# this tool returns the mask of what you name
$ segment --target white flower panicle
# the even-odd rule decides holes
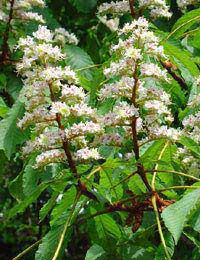
[[[110,62],[110,66],[104,69],[104,73],[108,81],[99,92],[99,99],[103,100],[107,98],[112,98],[117,100],[109,112],[102,116],[101,121],[106,125],[106,130],[100,140],[107,145],[119,145],[121,136],[126,144],[131,137],[132,133],[132,124],[134,117],[136,121],[136,127],[137,133],[141,135],[142,139],[154,140],[160,138],[168,139],[174,142],[180,139],[182,131],[179,129],[170,128],[170,124],[174,121],[169,107],[171,104],[170,95],[160,87],[161,83],[170,84],[170,80],[167,75],[167,71],[159,66],[159,59],[166,59],[162,46],[159,45],[159,38],[149,31],[149,22],[141,16],[138,20],[125,24],[123,28],[118,30],[119,40],[117,44],[111,46],[111,53],[115,60]],[[109,134],[115,132],[115,137],[119,137],[119,143]]]
[[[127,13],[130,13],[130,5],[129,1],[125,0],[121,0],[123,1],[111,1],[111,3],[103,3],[103,4],[99,6],[98,12],[98,16],[101,22],[102,22],[108,26],[111,30],[116,30],[118,26],[119,22],[119,17]],[[169,11],[169,6],[167,5],[165,0],[139,0],[137,6],[134,3],[133,8],[136,14],[141,14],[144,10],[148,9],[150,13],[150,16],[154,19],[161,17],[170,18],[172,14]],[[113,18],[109,19],[108,20],[106,16],[108,14],[113,16]]]
[[[18,122],[18,126],[23,129],[29,126],[31,126],[36,138],[26,143],[28,144],[23,149],[23,155],[26,156],[32,153],[37,153],[36,162],[35,167],[43,167],[52,163],[64,162],[67,158],[66,150],[64,150],[64,145],[67,141],[68,146],[72,148],[72,156],[77,160],[87,160],[100,158],[97,149],[93,148],[90,150],[88,146],[90,139],[103,132],[103,126],[97,122],[96,118],[97,114],[97,110],[88,106],[86,102],[86,94],[83,88],[77,85],[78,79],[75,72],[68,66],[62,67],[58,65],[58,62],[65,59],[65,55],[60,47],[55,44],[58,33],[68,37],[67,31],[60,29],[54,33],[45,26],[39,25],[38,30],[33,33],[33,37],[28,36],[20,39],[17,47],[23,51],[24,55],[21,61],[16,67],[19,73],[23,76],[24,87],[21,92],[20,97],[25,106],[26,111],[24,117]]]
[[[43,16],[35,12],[31,12],[34,7],[44,8],[45,6],[45,1],[41,0],[36,1],[32,0],[15,0],[12,7],[13,11],[12,18],[12,23],[18,23],[20,20],[20,23],[23,23],[32,20],[34,20],[41,23],[45,23]],[[9,12],[11,5],[11,1],[1,1],[0,4],[0,10],[1,8],[0,15],[0,20],[4,21],[5,23],[9,18]]]

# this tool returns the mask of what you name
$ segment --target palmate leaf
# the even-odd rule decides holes
[[[161,215],[163,219],[165,225],[173,236],[174,240],[175,240],[175,244],[177,244],[183,230],[185,224],[188,219],[188,216],[192,210],[196,207],[200,199],[200,189],[197,189],[187,194],[181,199],[177,202],[169,206],[165,209]]]
[[[22,116],[24,110],[22,105],[18,100],[9,111],[6,116],[0,123],[0,134],[1,132],[0,139],[0,150],[3,150],[8,159],[10,159],[11,155],[15,152],[16,146],[24,142],[26,138],[22,131],[19,130],[16,125],[17,121],[20,116]]]

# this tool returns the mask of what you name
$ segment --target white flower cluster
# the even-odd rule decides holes
[[[185,148],[178,148],[178,150],[175,156],[179,160],[185,171],[190,173],[192,175],[199,177],[200,169],[200,164],[199,159],[194,157],[192,153],[188,148],[184,147]]]
[[[111,3],[103,3],[103,4],[99,6],[98,12],[98,16],[101,22],[108,26],[111,30],[115,30],[118,28],[119,22],[119,18],[116,18],[130,12],[130,5],[129,1],[125,0],[121,0],[123,1],[111,1]],[[150,11],[150,16],[154,19],[158,18],[159,17],[164,17],[169,18],[171,17],[171,13],[169,11],[169,5],[168,7],[165,0],[139,0],[138,3],[134,4],[133,8],[135,12],[135,15],[140,14],[147,9]],[[110,14],[114,17],[108,20],[106,14]]]
[[[26,22],[30,20],[34,20],[41,23],[45,23],[45,22],[42,16],[35,12],[30,11],[35,7],[44,8],[45,6],[45,1],[41,0],[15,0],[12,7],[13,11],[12,18],[13,16],[13,21],[17,21],[20,20],[20,22]],[[11,7],[11,1],[1,1],[0,4],[0,10],[1,8],[0,15],[0,20],[3,20],[5,23],[9,18],[9,11]]]
[[[166,1],[164,0],[139,0],[139,6],[141,9],[145,9],[146,8],[150,9],[150,14],[152,18],[163,17],[169,18],[171,17],[171,13],[169,11],[169,6],[166,5]]]
[[[200,143],[200,110],[193,115],[192,114],[188,116],[185,118],[184,119],[182,123],[184,127],[185,136],[186,135],[187,135],[191,138],[198,143]]]
[[[177,0],[177,4],[179,8],[183,11],[185,11],[187,7],[187,6],[192,5],[196,5],[200,3],[200,1],[198,0]]]
[[[111,111],[104,115],[101,120],[107,127],[107,132],[101,138],[104,143],[117,144],[112,137],[107,138],[112,133],[117,132],[117,137],[120,141],[125,136],[129,140],[132,129],[132,122],[134,117],[136,120],[136,127],[137,131],[144,139],[153,140],[159,138],[165,138],[174,141],[180,140],[181,130],[169,127],[173,119],[169,106],[171,104],[170,95],[163,90],[160,86],[161,81],[170,84],[170,80],[167,76],[167,71],[158,65],[158,59],[166,57],[161,46],[159,44],[159,40],[153,33],[148,30],[148,21],[141,17],[129,24],[125,24],[123,28],[118,31],[119,41],[116,45],[112,45],[111,50],[112,55],[115,61],[111,61],[110,67],[104,69],[104,73],[110,83],[106,83],[99,93],[100,101],[109,98],[117,99]]]
[[[193,97],[194,102],[190,101],[188,104],[188,108],[191,114],[187,115],[183,120],[182,122],[183,126],[183,132],[184,136],[188,137],[194,141],[195,141],[197,146],[200,145],[200,106],[196,104],[198,103],[196,101],[198,100],[200,95],[196,93]],[[194,154],[194,153],[185,146],[183,148],[179,148],[177,153],[176,156],[180,161],[180,162],[185,170],[190,172],[191,174],[199,176],[200,170],[200,160]],[[198,80],[197,82],[197,86],[199,84]]]
[[[62,67],[58,65],[59,61],[65,59],[65,54],[63,54],[62,49],[55,44],[58,31],[54,33],[44,26],[39,25],[38,30],[33,33],[33,37],[21,38],[17,47],[23,51],[24,55],[21,61],[16,66],[18,72],[23,76],[24,87],[20,96],[25,106],[26,111],[24,116],[18,123],[19,128],[25,128],[31,125],[35,138],[27,143],[23,150],[24,156],[34,153],[38,153],[35,167],[43,167],[51,163],[61,162],[67,159],[67,154],[65,149],[66,143],[74,159],[82,160],[95,159],[101,158],[96,149],[87,147],[89,140],[103,131],[102,126],[96,121],[96,110],[88,106],[86,102],[86,94],[82,87],[78,86],[78,79],[75,72],[68,66]]]

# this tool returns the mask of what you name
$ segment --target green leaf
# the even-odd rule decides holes
[[[10,193],[18,202],[24,199],[24,195],[23,191],[21,192],[18,191],[21,190],[22,186],[23,178],[23,172],[21,172],[16,178],[9,183],[9,191]]]
[[[165,209],[161,215],[165,224],[165,225],[173,236],[174,240],[175,240],[175,244],[177,244],[183,230],[185,224],[188,219],[188,216],[190,213],[196,206],[200,199],[200,189],[197,189],[187,194],[181,199],[177,202],[169,206]]]
[[[40,244],[35,256],[35,260],[49,260],[53,258],[54,254],[58,244],[58,242],[62,233],[64,227],[65,221],[68,215],[68,214],[67,210],[61,217],[60,215],[59,221],[57,221],[53,227],[51,227],[50,231],[43,237],[42,242],[41,244]],[[71,226],[68,230],[63,243],[61,249],[59,253],[59,257],[56,259],[59,260],[62,258],[62,255],[72,232],[72,228]]]
[[[85,260],[95,260],[99,258],[101,256],[105,254],[105,250],[100,246],[96,244],[92,245],[88,250],[85,258]]]
[[[0,139],[0,150],[4,150],[5,154],[9,160],[11,156],[15,151],[17,145],[23,143],[25,140],[25,136],[22,131],[19,130],[16,126],[17,121],[20,116],[22,115],[24,110],[22,105],[20,102],[16,102],[10,110],[7,115],[0,123],[0,134],[1,132]]]
[[[77,11],[85,13],[89,13],[97,4],[97,0],[69,0],[70,3],[75,7],[76,7]]]
[[[200,19],[200,8],[199,8],[186,13],[179,19],[178,20],[174,25],[172,29],[172,31],[168,37],[168,38],[172,36],[177,38],[178,37],[179,37],[185,32],[194,24]]]
[[[121,234],[120,230],[114,219],[112,218],[108,215],[103,215],[95,217],[95,220],[96,228],[99,238],[104,238],[105,240],[105,236],[110,236],[116,239],[119,239],[121,235]]]
[[[71,69],[77,70],[90,66],[94,65],[93,61],[92,60],[88,54],[83,50],[80,47],[72,45],[67,45],[64,49],[65,54],[66,52],[66,58],[65,60],[66,64],[71,66],[73,68]],[[82,77],[88,79],[88,80],[92,80],[93,78],[93,69],[83,69],[85,70],[80,70],[80,72],[79,72]],[[83,78],[82,80],[84,80]]]
[[[151,169],[157,161],[160,154],[160,152],[164,146],[165,142],[165,140],[156,140],[156,141],[151,144],[151,145],[140,158],[140,160],[143,164],[144,163],[145,168]]]
[[[5,74],[1,73],[0,74],[0,89],[2,89],[6,87],[6,82],[7,80]]]
[[[195,77],[199,75],[199,70],[197,66],[192,60],[191,55],[188,51],[182,50],[176,46],[173,45],[169,43],[163,43],[163,46],[166,54],[169,55],[170,55],[170,57],[177,66],[180,67],[178,63],[177,65],[176,59],[177,60],[183,65],[183,67],[187,69],[193,77]]]
[[[55,191],[52,195],[50,199],[47,202],[41,209],[39,213],[39,216],[40,222],[44,220],[44,219],[47,215],[49,212],[53,207],[56,202],[56,200],[59,194],[59,192]]]
[[[173,256],[174,252],[175,245],[172,235],[169,233],[165,235],[165,243],[166,241],[167,250],[171,257]],[[166,259],[166,255],[162,244],[160,244],[156,251],[155,258],[154,260]]]
[[[194,35],[194,37],[192,43],[192,44],[195,48],[200,49],[200,43],[199,45],[200,39],[200,31],[198,30]]]
[[[73,203],[76,195],[76,189],[74,186],[67,190],[64,194],[62,198],[58,203],[53,210],[51,214],[51,226],[55,225],[54,224],[62,213],[63,213],[67,208],[68,210]]]
[[[183,136],[179,142],[183,145],[187,147],[190,150],[199,158],[200,158],[200,149],[198,144],[192,139],[188,137],[184,136]]]
[[[151,253],[147,251],[145,250],[147,249],[140,247],[142,246],[131,245],[127,244],[129,245],[125,245],[124,244],[123,249],[122,253],[123,257],[124,260],[128,259],[132,260],[130,259],[144,260],[148,260],[153,259],[153,257]]]
[[[75,203],[75,207],[73,210],[69,208],[64,210],[66,211],[61,214],[61,215],[57,216],[56,220],[53,222],[51,222],[51,228],[49,232],[45,235],[37,251],[35,256],[35,260],[49,260],[53,258],[57,249],[62,235],[63,235],[63,231],[66,227],[66,223],[67,225],[68,223],[66,231],[64,235],[64,240],[61,246],[61,249],[56,260],[62,259],[62,255],[70,238],[72,231],[72,225],[74,222],[79,212],[82,207],[82,202],[84,201],[76,202],[72,201],[71,204]]]
[[[9,106],[8,108],[4,101],[2,97],[0,97],[0,117],[4,118],[6,115],[9,109]]]
[[[13,207],[9,212],[8,217],[8,218],[12,218],[13,217],[17,214],[23,212],[26,208],[26,207],[36,200],[40,195],[49,185],[49,183],[43,183],[39,185],[36,190],[35,190],[27,197],[21,202]],[[19,190],[18,191],[19,193]]]
[[[38,174],[38,170],[34,169],[33,168],[34,162],[35,162],[34,158],[32,159],[31,159],[26,167],[25,167],[23,175],[23,191],[25,195],[25,196],[29,196],[37,187],[38,178],[39,178]]]

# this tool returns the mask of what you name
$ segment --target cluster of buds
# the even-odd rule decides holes
[[[23,155],[25,156],[33,153],[37,154],[35,167],[43,167],[49,164],[60,162],[67,160],[85,160],[99,159],[100,157],[97,149],[88,147],[89,142],[93,139],[94,135],[102,134],[102,126],[97,122],[96,117],[97,111],[86,104],[87,96],[84,90],[79,84],[76,74],[69,66],[61,66],[65,57],[61,47],[57,45],[57,41],[60,42],[60,37],[57,37],[58,33],[65,37],[65,41],[77,43],[75,36],[71,37],[65,30],[58,30],[54,33],[44,26],[40,25],[37,31],[33,33],[33,37],[28,36],[19,40],[18,47],[24,54],[20,62],[16,66],[18,73],[22,75],[24,85],[20,97],[25,106],[26,111],[23,118],[18,122],[18,126],[22,129],[31,127],[33,137],[23,149]]]
[[[155,19],[161,17],[170,18],[171,14],[165,0],[138,0],[136,6],[133,2],[135,1],[121,0],[123,1],[111,1],[111,3],[103,3],[103,4],[99,6],[98,12],[98,16],[101,22],[105,24],[107,26],[112,30],[116,31],[118,29],[119,21],[119,17],[127,13],[130,13],[130,6],[131,8],[133,13],[131,14],[136,16],[141,15],[144,11],[149,10],[151,18]],[[112,15],[112,18],[107,19],[107,14]]]
[[[107,98],[112,98],[116,100],[112,110],[103,116],[102,121],[106,126],[106,132],[102,139],[104,142],[113,144],[115,139],[117,145],[120,140],[128,141],[132,132],[132,123],[134,119],[136,123],[135,126],[140,143],[157,139],[163,138],[175,141],[179,140],[181,135],[181,130],[170,127],[173,118],[169,107],[171,103],[169,94],[161,88],[162,83],[170,84],[170,80],[167,75],[167,71],[159,66],[159,59],[166,59],[162,46],[159,45],[159,40],[152,32],[148,30],[149,24],[145,18],[140,17],[139,19],[125,25],[122,29],[118,30],[119,40],[116,45],[111,46],[111,53],[114,61],[111,61],[110,66],[104,69],[104,73],[107,78],[108,82],[99,92],[99,97],[102,101]],[[113,137],[108,139],[107,136]],[[116,138],[112,136],[116,135]]]
[[[16,0],[10,1],[2,0],[0,3],[0,20],[7,22],[10,17],[9,18],[10,9],[12,9],[12,16],[13,22],[16,20],[20,20],[20,22],[26,22],[30,20],[34,20],[38,22],[43,23],[45,22],[42,16],[35,12],[31,12],[34,7],[44,8],[45,6],[45,2],[42,0]]]

